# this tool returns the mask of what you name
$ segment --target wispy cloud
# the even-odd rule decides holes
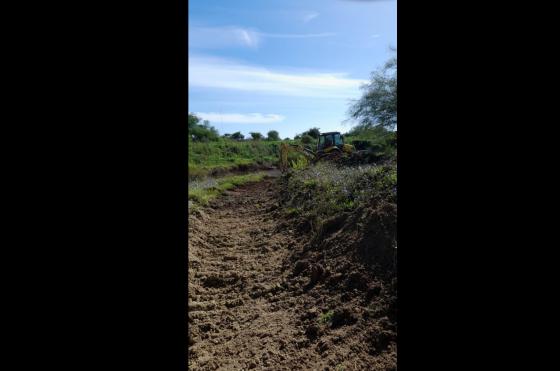
[[[305,71],[295,72],[285,72],[218,58],[202,56],[189,56],[189,87],[196,87],[235,90],[293,96],[301,96],[319,98],[355,98],[359,93],[359,88],[366,80],[348,78],[346,73],[317,73]]]
[[[319,13],[315,12],[312,12],[305,14],[303,18],[304,23],[308,23],[309,22],[315,18],[319,16]]]
[[[220,27],[198,27],[194,26],[189,28],[189,47],[208,49],[220,48],[241,47],[256,49],[260,46],[264,39],[269,38],[301,39],[310,38],[317,38],[333,36],[336,34],[331,32],[319,33],[297,34],[289,34],[269,33],[261,32],[255,29],[234,26]]]
[[[253,124],[264,124],[277,123],[282,121],[286,118],[284,116],[277,114],[248,113],[236,113],[196,112],[195,114],[203,119],[214,123]]]
[[[259,32],[253,29],[231,26],[229,27],[193,27],[189,28],[189,47],[210,48],[233,47],[240,47],[258,48],[262,38]]]
[[[316,38],[327,37],[336,35],[336,33],[328,32],[326,33],[304,34],[278,34],[264,33],[260,33],[261,36],[271,38]]]
[[[371,38],[378,38],[381,36],[378,34],[375,34],[371,35]]]

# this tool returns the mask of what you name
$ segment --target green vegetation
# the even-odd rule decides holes
[[[395,158],[397,150],[397,132],[389,130],[382,126],[366,127],[358,125],[344,135],[345,143],[352,144],[358,150],[371,150],[377,157],[390,158]]]
[[[380,203],[391,203],[396,204],[397,198],[396,190],[397,184],[397,169],[394,163],[386,164],[381,166],[370,164],[362,166],[340,166],[327,162],[323,162],[299,171],[288,173],[284,179],[286,183],[284,198],[286,208],[293,215],[299,215],[304,220],[309,221],[315,230],[319,231],[322,225],[330,219],[345,213],[351,213],[361,208],[374,207]]]
[[[233,170],[240,170],[247,169],[252,167],[256,168],[261,165],[272,165],[277,163],[279,158],[279,142],[271,141],[237,141],[232,139],[221,138],[212,142],[197,142],[193,141],[189,143],[188,152],[188,163],[189,179],[193,179],[203,177],[214,172],[218,173]]]
[[[210,126],[209,121],[205,120],[203,121],[195,115],[188,113],[188,129],[189,141],[201,142],[205,142],[218,140],[219,136],[218,131],[214,127]]]
[[[233,133],[231,136],[232,139],[237,140],[242,140],[244,139],[244,135],[242,134],[238,131],[238,132]]]
[[[250,134],[253,140],[261,140],[263,139],[263,135],[261,133],[257,132],[250,132]]]
[[[266,140],[261,133],[250,133],[252,140],[245,140],[244,135],[239,132],[224,135],[220,137],[217,130],[205,121],[193,114],[188,114],[188,172],[190,180],[204,177],[210,175],[219,175],[229,171],[257,169],[261,166],[268,166],[276,164],[279,158],[279,135],[277,131],[269,131]]]
[[[334,315],[334,311],[331,310],[327,312],[320,315],[319,318],[319,323],[324,324],[330,323]]]
[[[282,139],[280,139],[278,131],[272,130],[267,133],[267,140],[272,141],[279,141]]]
[[[358,121],[360,127],[367,128],[378,126],[389,128],[395,128],[397,124],[397,60],[395,56],[387,62],[384,67],[372,73],[370,82],[361,87],[364,92],[361,98],[350,107],[349,112],[351,118]]]
[[[261,181],[265,175],[264,173],[252,173],[254,174],[241,175],[224,177],[217,180],[212,180],[209,182],[201,183],[193,182],[189,184],[188,195],[189,201],[193,201],[193,207],[203,206],[208,204],[210,200],[215,198],[225,191],[247,183]]]

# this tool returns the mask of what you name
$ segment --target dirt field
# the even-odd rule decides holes
[[[239,370],[246,369],[289,370],[396,370],[396,327],[394,290],[388,281],[379,279],[366,267],[356,264],[351,255],[329,254],[328,245],[321,251],[312,248],[305,233],[297,232],[295,224],[282,218],[279,207],[279,185],[276,179],[268,178],[261,182],[245,185],[227,193],[212,203],[211,207],[194,212],[189,218],[189,298],[188,313],[189,335],[189,370]],[[336,236],[331,239],[333,244],[337,243]]]

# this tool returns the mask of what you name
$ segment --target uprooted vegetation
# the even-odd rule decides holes
[[[354,351],[366,359],[370,356],[381,361],[380,369],[392,369],[396,356],[397,298],[397,281],[396,270],[397,248],[396,236],[397,220],[396,165],[392,163],[349,167],[325,162],[303,170],[290,173],[284,177],[282,198],[283,212],[296,227],[299,233],[309,236],[308,242],[293,251],[284,268],[292,270],[294,282],[298,282],[303,291],[313,296],[325,298],[323,305],[318,308],[319,314],[302,319],[310,339],[320,338],[327,343],[338,344],[339,328],[344,328],[348,336],[346,341],[357,341]]]
[[[374,215],[382,225],[378,225],[379,231],[376,241],[378,245],[383,245],[382,249],[392,252],[396,239],[397,170],[395,163],[386,163],[382,165],[370,164],[359,166],[341,166],[328,162],[324,162],[296,172],[290,172],[283,178],[284,183],[283,200],[286,213],[291,216],[297,218],[301,232],[312,232],[314,239],[318,241],[330,233],[340,229],[345,226],[355,228],[370,224],[375,220],[370,220]]]

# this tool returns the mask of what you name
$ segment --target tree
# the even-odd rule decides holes
[[[211,126],[208,120],[202,121],[200,118],[193,114],[189,113],[188,116],[188,133],[190,138],[194,141],[214,141],[218,140],[219,136],[218,132],[215,128]]]
[[[307,134],[306,134],[301,137],[301,142],[304,144],[309,144],[313,143],[314,139],[313,137]]]
[[[231,138],[235,140],[238,140],[239,141],[244,139],[244,135],[242,134],[238,131],[239,132],[236,132],[232,134],[231,133]]]
[[[292,140],[288,137],[287,137],[283,139],[285,140],[283,141],[288,141]]]
[[[320,135],[320,129],[316,127],[312,128],[311,128],[307,131],[302,134],[304,135],[308,135],[315,139],[318,139]]]
[[[358,121],[358,126],[365,128],[370,128],[376,126],[381,126],[390,129],[396,128],[397,122],[397,60],[394,56],[380,69],[372,73],[370,82],[362,86],[363,94],[361,98],[353,103],[349,110],[349,114],[351,118]]]
[[[250,134],[253,140],[260,140],[264,137],[263,136],[261,133],[257,132],[250,132]]]
[[[194,127],[200,120],[196,115],[189,113],[188,116],[188,129],[190,129]]]
[[[278,131],[272,130],[267,133],[267,140],[272,141],[276,141],[280,140],[279,134]]]

